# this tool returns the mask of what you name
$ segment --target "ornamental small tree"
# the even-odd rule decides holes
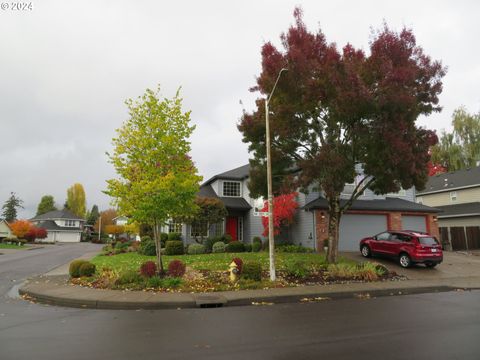
[[[301,8],[294,11],[295,23],[281,37],[282,50],[267,41],[262,48],[262,71],[257,80],[257,84],[251,90],[262,95],[256,102],[256,110],[250,113],[245,112],[238,127],[252,154],[249,188],[252,197],[266,196],[265,97],[269,96],[282,68],[288,69],[277,83],[275,94],[269,102],[273,182],[275,195],[300,189],[305,192],[313,188],[320,190],[328,205],[328,230],[329,248],[327,258],[330,263],[337,262],[340,220],[342,215],[367,188],[380,195],[413,187],[423,189],[427,180],[427,164],[430,159],[429,150],[438,140],[434,132],[417,126],[415,122],[419,116],[441,111],[438,95],[442,92],[442,80],[446,72],[440,62],[431,60],[417,44],[412,31],[404,28],[399,34],[385,26],[371,36],[369,54],[348,44],[339,50],[334,43],[328,43],[322,31],[311,33],[303,23]],[[340,196],[346,184],[356,183],[350,197],[341,203]]]
[[[119,235],[125,233],[125,229],[124,226],[120,225],[115,225],[111,224],[113,225],[106,225],[105,228],[105,232],[110,235],[112,235],[115,240],[118,236]]]
[[[197,175],[197,170],[189,154],[191,149],[189,139],[195,127],[190,125],[190,112],[182,112],[182,100],[178,91],[172,99],[159,99],[159,91],[148,90],[135,101],[127,100],[130,118],[117,130],[117,135],[113,140],[114,151],[108,156],[118,175],[118,178],[109,180],[107,194],[114,198],[114,202],[124,214],[128,214],[132,220],[141,224],[150,224],[153,229],[159,273],[164,274],[160,243],[161,227],[169,218],[182,218],[191,217],[197,209],[194,201],[202,178]]]
[[[294,192],[289,194],[280,195],[273,198],[273,215],[274,231],[274,235],[280,235],[282,226],[287,226],[293,223],[294,218],[296,211],[298,208],[298,204],[296,200],[298,193]],[[262,223],[264,230],[262,235],[266,237],[269,235],[268,222],[268,216],[262,216]],[[264,201],[264,207],[260,210],[263,212],[268,212],[268,201]]]
[[[209,228],[211,224],[216,224],[223,220],[227,215],[227,211],[222,201],[216,198],[204,197],[198,197],[195,199],[195,203],[197,206],[197,211],[193,217],[185,219],[184,222],[189,223],[192,227],[201,228]],[[203,232],[199,234],[194,234],[194,238],[197,243],[203,244],[204,240]]]
[[[18,220],[9,225],[12,231],[12,232],[16,237],[20,239],[24,239],[31,229],[35,229],[32,223],[26,220]]]

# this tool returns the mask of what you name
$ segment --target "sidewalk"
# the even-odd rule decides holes
[[[381,296],[387,296],[460,290],[480,289],[480,275],[468,277],[433,280],[418,280],[388,281],[365,283],[355,283],[284,288],[260,290],[251,290],[193,294],[189,293],[158,293],[143,291],[128,291],[95,289],[70,285],[68,275],[55,274],[56,269],[49,274],[32,279],[19,290],[20,294],[39,302],[44,303],[63,306],[99,309],[160,309],[233,306],[269,303],[304,302],[346,298],[356,298],[363,299]]]

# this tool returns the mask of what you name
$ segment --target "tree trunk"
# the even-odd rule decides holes
[[[328,238],[328,245],[327,262],[333,264],[337,263],[338,257],[339,228],[340,220],[341,216],[340,205],[340,200],[339,195],[335,195],[333,199],[329,199],[329,209]]]
[[[164,272],[163,264],[162,260],[161,249],[160,233],[159,229],[158,222],[155,220],[153,228],[154,238],[155,243],[157,260],[157,264],[159,271],[160,276],[163,276]]]

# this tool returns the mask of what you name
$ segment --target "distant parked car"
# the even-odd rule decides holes
[[[377,255],[390,257],[398,260],[399,264],[404,268],[409,268],[412,264],[421,263],[425,264],[427,267],[432,268],[439,264],[443,261],[443,253],[441,245],[436,238],[426,233],[414,231],[404,230],[402,231],[389,231],[378,234],[374,236],[365,238],[360,241],[360,252],[364,257],[368,257]]]

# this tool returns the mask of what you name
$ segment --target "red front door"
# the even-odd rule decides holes
[[[238,218],[236,217],[227,217],[226,220],[226,233],[230,235],[232,238],[232,239],[236,241],[238,239],[237,234],[237,230]]]

